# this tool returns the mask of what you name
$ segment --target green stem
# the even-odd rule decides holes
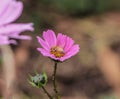
[[[53,99],[53,98],[47,91],[43,86],[42,88],[43,90],[49,98],[49,99]]]
[[[57,99],[60,99],[60,97],[59,93],[57,89],[56,78],[57,66],[57,62],[55,62],[54,69],[53,77],[53,81],[54,91]]]

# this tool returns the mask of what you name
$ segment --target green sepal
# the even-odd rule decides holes
[[[38,86],[35,86],[37,85],[33,82],[33,78],[30,74],[29,77],[31,79],[27,79],[27,80],[31,86],[32,84],[33,87],[37,87],[38,88]]]
[[[45,79],[44,87],[47,83],[48,81],[48,78],[46,72],[43,72],[42,74]]]

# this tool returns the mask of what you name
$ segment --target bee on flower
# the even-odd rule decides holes
[[[43,56],[45,56],[49,57],[54,60],[59,61],[63,61],[73,56],[79,52],[79,48],[80,49],[78,44],[74,44],[74,40],[71,38],[61,33],[58,33],[57,37],[54,32],[55,31],[49,30],[46,31],[44,31],[43,34],[43,38],[42,38],[38,36],[37,37],[38,42],[39,42],[42,47],[41,48],[37,48],[38,52],[39,50]]]

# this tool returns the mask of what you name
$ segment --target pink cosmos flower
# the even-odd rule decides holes
[[[20,18],[21,13],[22,15],[23,6],[22,2],[14,0],[0,0],[0,45],[8,44],[12,43],[16,43],[16,41],[12,38],[19,39],[31,39],[31,37],[24,35],[20,35],[20,33],[25,31],[27,30],[32,31],[34,30],[32,26],[33,26],[33,23],[13,23],[19,16]]]
[[[43,48],[37,48],[37,50],[41,52],[42,55],[43,53],[43,56],[46,56],[58,61],[63,61],[71,57],[72,56],[73,56],[79,52],[79,48],[80,49],[78,44],[74,44],[74,40],[73,42],[72,38],[69,37],[60,33],[59,32],[56,38],[56,36],[54,32],[55,31],[49,30],[45,31],[43,33],[43,40],[41,37],[37,36],[38,41],[42,47]]]

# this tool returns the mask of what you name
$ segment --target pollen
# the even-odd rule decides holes
[[[56,46],[55,46],[51,48],[50,53],[52,54],[57,58],[63,57],[65,54],[63,48]]]

